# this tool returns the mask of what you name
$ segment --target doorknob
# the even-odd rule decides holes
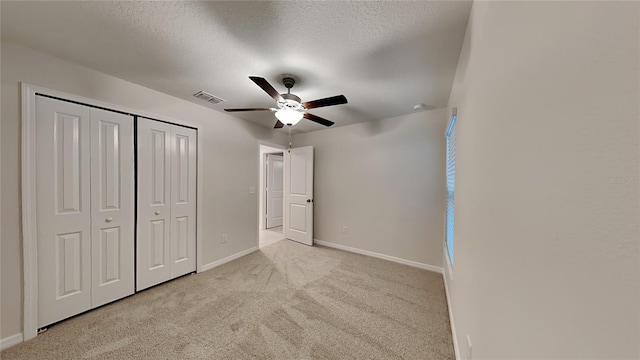
[[[307,203],[311,203],[313,201],[311,199],[307,199],[306,201]]]
[[[104,220],[107,222],[112,222],[113,220],[113,218],[111,217],[109,217]]]
[[[155,215],[160,215],[160,211],[155,211]]]

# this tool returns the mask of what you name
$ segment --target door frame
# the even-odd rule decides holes
[[[256,246],[259,248],[260,231],[266,230],[266,220],[265,216],[266,202],[265,186],[266,168],[266,154],[284,154],[286,147],[280,144],[272,143],[262,141],[259,142],[258,151],[259,164],[258,179],[259,188],[258,192],[258,227],[257,231]]]
[[[98,108],[144,117],[193,128],[199,133],[200,128],[198,124],[157,115],[81,96],[21,82],[21,118],[22,122],[21,133],[21,189],[23,261],[23,342],[36,337],[38,328],[38,286],[36,197],[36,178],[37,174],[36,161],[36,94],[40,94]],[[201,272],[203,267],[202,254],[202,202],[196,200],[196,272]],[[202,194],[204,154],[202,147],[203,142],[197,139],[197,183],[196,188],[197,194]]]

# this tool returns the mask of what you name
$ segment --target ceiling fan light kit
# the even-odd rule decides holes
[[[300,112],[295,110],[287,109],[283,109],[276,111],[275,115],[278,120],[287,125],[292,126],[296,124],[303,118],[303,114]]]
[[[282,82],[287,89],[287,93],[281,94],[271,86],[267,80],[260,77],[250,76],[249,78],[260,87],[276,101],[277,108],[247,108],[225,109],[227,112],[250,111],[270,111],[275,112],[275,115],[278,120],[273,128],[281,128],[285,125],[292,126],[296,124],[303,118],[310,120],[325,126],[332,126],[334,122],[306,112],[306,110],[315,108],[342,104],[346,104],[347,100],[345,96],[341,95],[325,98],[303,103],[299,97],[290,93],[290,89],[294,86],[295,82],[294,78],[290,76],[283,77]]]

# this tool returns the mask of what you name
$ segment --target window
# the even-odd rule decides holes
[[[447,250],[451,264],[453,264],[454,258],[454,199],[455,177],[456,129],[456,120],[455,109],[446,132],[446,144],[447,148],[446,153],[446,178],[447,190],[446,213],[446,234],[445,234]]]

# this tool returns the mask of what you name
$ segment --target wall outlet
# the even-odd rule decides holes
[[[249,193],[251,194],[255,194],[256,192],[256,187],[250,187],[249,189]]]
[[[228,239],[227,234],[222,234],[221,239],[221,243],[223,244],[227,243]]]
[[[472,359],[472,345],[471,340],[469,335],[467,335],[467,359],[470,360]]]
[[[348,225],[347,227],[346,225],[342,227],[342,233],[344,234],[348,234]]]

